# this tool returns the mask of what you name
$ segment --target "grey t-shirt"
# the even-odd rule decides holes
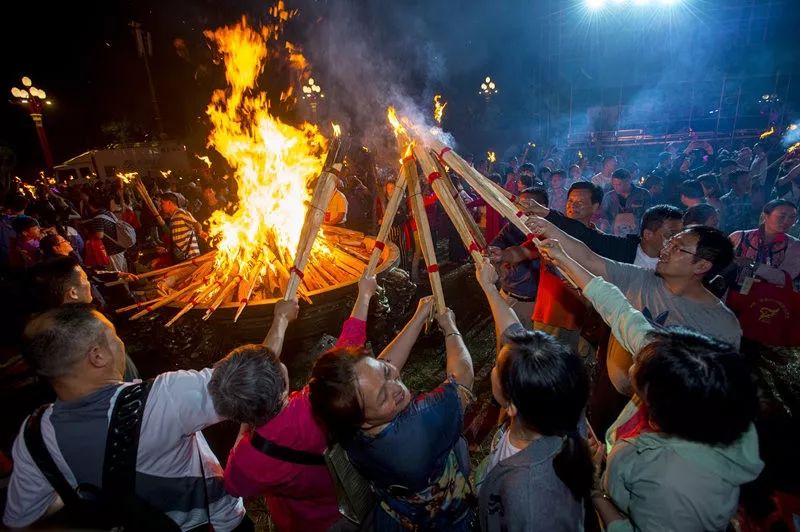
[[[738,349],[741,341],[742,330],[734,313],[720,300],[709,304],[674,295],[667,287],[663,279],[651,271],[632,265],[604,259],[606,264],[607,281],[619,287],[634,308],[642,312],[647,319],[657,327],[672,326],[684,326],[711,337],[732,344]]]

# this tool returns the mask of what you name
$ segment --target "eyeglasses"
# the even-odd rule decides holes
[[[693,256],[697,256],[697,253],[685,249],[680,247],[677,242],[671,240],[664,243],[664,248],[670,253],[677,251],[688,254]]]

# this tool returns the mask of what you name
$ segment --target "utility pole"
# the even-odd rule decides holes
[[[143,60],[147,77],[149,89],[153,106],[155,121],[160,140],[166,137],[164,130],[158,102],[153,81],[148,58],[153,55],[151,32],[143,30],[140,23],[133,21],[128,24],[133,30],[136,41],[138,54]]]

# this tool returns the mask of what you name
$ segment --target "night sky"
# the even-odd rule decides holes
[[[794,76],[794,87],[800,87],[800,65],[790,29],[799,27],[800,8],[796,1],[757,0],[752,8],[769,38],[745,43],[732,42],[731,32],[756,31],[743,12],[719,12],[717,6],[746,3],[742,1],[683,0],[692,3],[691,15],[676,23],[679,32],[673,40],[659,38],[655,21],[617,17],[589,26],[578,0],[510,0],[499,2],[468,0],[457,2],[350,0],[323,1],[299,0],[288,5],[300,8],[300,15],[287,27],[287,38],[304,45],[314,73],[329,96],[329,112],[369,134],[370,128],[383,122],[385,104],[392,98],[428,105],[432,94],[442,91],[452,106],[444,124],[460,138],[469,139],[483,112],[476,88],[485,74],[495,76],[502,90],[495,129],[515,132],[551,102],[542,95],[556,93],[565,81],[581,78],[584,86],[601,88],[611,78],[625,78],[627,71],[606,72],[593,58],[604,44],[606,55],[623,65],[640,57],[654,75],[668,69],[679,76],[684,63],[667,62],[667,55],[708,70],[705,60],[726,71],[764,68],[766,78],[778,71]],[[102,131],[113,125],[128,124],[133,140],[142,140],[153,131],[152,109],[142,60],[138,56],[129,22],[136,20],[152,32],[154,48],[152,66],[166,132],[199,150],[208,132],[203,113],[213,88],[223,85],[222,73],[202,35],[202,31],[235,22],[245,13],[253,20],[263,17],[269,3],[225,0],[108,0],[95,2],[5,3],[0,32],[4,54],[0,88],[7,93],[25,74],[55,102],[46,110],[45,121],[56,164],[86,149],[103,146],[113,139]],[[5,100],[0,105],[0,146],[9,146],[16,154],[18,174],[24,175],[41,165],[41,155],[31,120],[23,109]],[[642,50],[641,41],[625,35],[653,35],[653,40]],[[574,33],[554,33],[557,20]],[[556,41],[560,55],[555,62],[552,55]],[[613,42],[621,47],[617,53],[608,49]],[[570,43],[578,50],[567,53]]]

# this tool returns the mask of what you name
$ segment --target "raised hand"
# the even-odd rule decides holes
[[[288,301],[280,300],[275,304],[274,313],[274,317],[283,317],[289,322],[293,321],[298,317],[299,309],[299,305],[298,300],[295,298]]]
[[[431,314],[434,304],[434,299],[432,295],[428,296],[424,296],[418,301],[418,305],[414,315],[414,319],[415,318],[423,320],[427,320]]]
[[[501,248],[494,246],[489,246],[487,250],[487,256],[491,263],[498,263],[503,262],[503,251]]]
[[[377,291],[378,284],[375,275],[371,276],[363,276],[359,279],[358,283],[358,287],[359,295],[369,299],[371,299]]]
[[[484,288],[494,286],[497,282],[499,277],[495,268],[491,263],[489,258],[485,258],[480,262],[476,262],[476,277],[480,285]]]
[[[555,227],[548,221],[538,216],[529,216],[525,223],[527,227],[532,233],[540,238],[549,238],[555,236]]]
[[[455,332],[457,332],[457,328],[455,320],[455,315],[451,309],[447,308],[444,311],[436,316],[437,323],[442,330],[444,334],[449,334]]]
[[[538,246],[540,254],[547,260],[558,266],[562,264],[568,257],[558,240],[552,239],[544,239]]]

